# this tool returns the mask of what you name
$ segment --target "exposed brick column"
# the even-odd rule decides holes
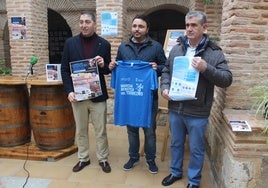
[[[118,45],[121,43],[124,33],[125,35],[124,30],[123,16],[125,11],[124,10],[126,6],[124,6],[123,0],[108,0],[110,1],[102,0],[97,0],[96,3],[97,24],[98,23],[97,29],[97,33],[101,35],[101,13],[104,12],[117,12],[118,16],[118,36],[116,37],[105,37],[107,40],[111,42],[112,50],[112,58],[114,59],[116,55]]]
[[[229,61],[229,64],[233,73],[233,84],[227,91],[226,105],[230,108],[246,109],[250,109],[252,104],[249,100],[247,93],[247,89],[260,84],[268,78],[267,53],[267,37],[268,39],[267,26],[268,22],[267,17],[267,13],[268,5],[266,0],[257,0],[248,2],[246,1],[232,0],[234,1],[224,0],[222,8],[222,12],[223,16],[222,20],[221,41],[221,45]]]
[[[220,44],[226,56],[228,63],[233,74],[233,84],[227,90],[216,88],[216,95],[210,118],[210,124],[207,128],[207,152],[210,160],[213,173],[217,183],[221,187],[265,187],[267,184],[267,159],[262,156],[267,156],[267,145],[266,143],[267,135],[260,134],[263,120],[256,118],[252,112],[247,110],[251,108],[252,102],[247,94],[247,90],[255,85],[261,84],[268,77],[267,54],[267,50],[265,50],[268,34],[266,30],[267,26],[267,10],[268,6],[265,0],[259,0],[247,2],[236,0],[231,1],[227,0],[223,0],[222,7],[222,16],[221,27]],[[233,132],[228,122],[233,119],[247,120],[253,131],[246,134],[237,132]]]
[[[106,38],[111,44],[111,50],[112,60],[115,60],[116,55],[118,47],[122,41],[123,38],[126,33],[125,31],[126,25],[124,21],[126,19],[122,17],[126,15],[126,1],[124,0],[108,0],[110,1],[104,0],[96,0],[96,5],[97,25],[97,32],[100,36],[101,34],[101,13],[104,12],[117,12],[118,16],[118,36],[116,37],[103,37]],[[113,99],[114,91],[109,87],[110,85],[110,75],[106,76],[107,84],[108,91],[110,99],[107,103],[108,108],[107,111],[107,122],[109,123],[113,123],[113,111],[114,107]]]
[[[10,43],[11,51],[10,50],[11,57],[11,61],[12,71],[13,75],[18,76],[25,76],[27,72],[30,62],[29,64],[30,59],[33,55],[37,55],[39,58],[39,62],[34,68],[34,76],[45,76],[45,64],[48,63],[48,49],[47,14],[47,1],[39,0],[27,0],[23,1],[17,0],[6,0],[6,4],[8,20],[9,28]],[[11,17],[15,17],[13,16],[26,17],[27,39],[12,39]]]

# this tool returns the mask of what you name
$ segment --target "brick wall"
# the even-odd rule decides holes
[[[123,1],[124,0],[113,0],[107,1],[103,0],[99,0],[98,2],[97,0],[97,8],[96,10],[98,23],[97,28],[97,33],[101,34],[101,21],[100,23],[101,17],[101,13],[104,12],[116,12],[118,16],[118,36],[116,37],[106,37],[106,39],[111,43],[112,51],[111,49],[112,59],[116,59],[115,58],[117,52],[117,48],[121,42],[124,35],[125,34],[123,29],[125,26],[123,22],[123,14],[125,7]]]
[[[36,76],[44,76],[44,66],[48,61],[48,48],[47,19],[47,15],[46,2],[41,0],[37,0],[33,2],[29,1],[8,1],[6,2],[9,27],[10,41],[10,53],[11,57],[12,71],[13,75],[25,76],[27,72],[29,65],[30,58],[34,55],[36,55],[40,58],[39,62],[36,66]],[[27,36],[27,40],[19,39],[12,39],[11,33],[12,29],[11,24],[11,17],[15,16],[21,17],[25,16],[26,18]]]
[[[267,84],[268,70],[267,60],[268,54],[267,48],[268,44],[268,34],[267,30],[268,18],[268,0],[260,0],[242,1],[236,0],[234,1],[224,1],[223,8],[221,38],[221,45],[230,63],[229,64],[232,70],[234,80],[232,86],[228,89],[227,94],[226,105],[228,108],[245,109],[249,109],[252,103],[249,100],[249,98],[246,93],[248,89],[256,85],[262,84],[265,80]]]
[[[179,9],[183,11],[194,9],[203,10],[207,13],[209,25],[208,33],[213,37],[221,39],[219,42],[229,60],[229,64],[234,74],[234,84],[228,89],[226,93],[216,89],[216,93],[223,98],[227,93],[227,107],[234,108],[243,108],[248,106],[248,102],[243,103],[244,90],[249,87],[257,83],[267,75],[267,67],[265,61],[267,56],[266,47],[267,32],[265,31],[268,16],[266,12],[267,8],[267,0],[257,0],[248,2],[236,0],[232,1],[214,0],[212,4],[204,6],[200,0],[193,1],[185,0],[170,0],[168,3],[175,9]],[[34,54],[41,53],[41,63],[47,62],[47,37],[46,28],[47,30],[46,14],[47,8],[54,9],[64,17],[71,28],[73,34],[78,34],[80,30],[78,26],[78,18],[81,10],[96,10],[98,21],[98,28],[97,33],[100,34],[100,13],[103,11],[114,11],[118,12],[119,24],[119,33],[118,37],[106,37],[112,43],[112,56],[115,56],[117,48],[121,41],[129,36],[131,19],[137,13],[152,11],[159,9],[163,6],[167,8],[167,2],[155,0],[145,2],[141,0],[104,1],[81,1],[77,0],[67,1],[63,1],[49,0],[45,3],[41,1],[13,1],[7,0],[8,18],[5,18],[6,9],[0,9],[1,17],[1,40],[4,28],[4,20],[8,21],[10,26],[10,17],[15,15],[20,16],[22,15],[27,17],[28,40],[24,41],[11,40],[12,64],[14,74],[19,74],[24,75],[23,69],[27,68],[29,58]],[[1,1],[1,8],[6,7],[5,1]],[[223,106],[221,102],[214,104]],[[249,9],[254,11],[248,11]]]
[[[218,186],[222,188],[233,187],[246,187],[248,188],[263,187],[267,181],[264,177],[267,172],[267,164],[264,158],[267,154],[267,146],[265,142],[268,136],[260,134],[263,127],[263,119],[258,119],[250,110],[252,102],[246,93],[248,89],[267,80],[267,65],[266,61],[268,54],[266,49],[267,47],[267,17],[268,1],[263,1],[259,0],[253,1],[226,1],[213,1],[214,3],[205,7],[205,11],[209,17],[214,14],[213,18],[215,25],[215,35],[219,37],[220,41],[218,41],[224,52],[229,62],[229,65],[233,74],[233,82],[232,86],[226,89],[222,89],[216,88],[214,102],[207,131],[207,152],[211,162],[211,167]],[[243,119],[248,121],[252,128],[252,133],[236,133],[231,130],[229,123],[230,119]],[[212,9],[216,2],[218,8]],[[266,170],[260,171],[260,166]],[[238,169],[239,173],[235,173]]]
[[[41,0],[27,0],[23,1],[15,0],[6,0],[6,6],[4,1],[0,2],[0,26],[0,59],[3,54],[3,42],[4,24],[8,22],[10,31],[10,20],[11,16],[26,16],[27,24],[28,40],[16,40],[10,39],[12,70],[14,75],[24,76],[29,66],[29,60],[32,55],[38,55],[40,58],[38,65],[34,67],[36,76],[41,77],[45,77],[44,66],[48,61],[47,8],[55,10],[65,18],[72,31],[73,35],[77,35],[80,31],[78,20],[81,10],[89,10],[96,11],[98,24],[97,33],[101,35],[100,16],[102,11],[118,12],[118,37],[104,37],[112,44],[112,58],[114,59],[116,54],[118,45],[129,36],[131,27],[131,21],[134,15],[138,13],[149,13],[164,8],[171,8],[185,13],[189,10],[202,10],[206,12],[208,17],[208,33],[222,48],[228,60],[234,79],[232,86],[226,89],[216,88],[215,93],[214,102],[207,131],[207,149],[212,165],[213,173],[220,187],[236,186],[239,181],[243,181],[243,185],[247,184],[248,188],[253,187],[259,182],[265,181],[264,175],[257,168],[263,165],[264,173],[267,173],[267,159],[260,160],[262,154],[267,152],[267,147],[264,143],[265,137],[259,135],[261,129],[259,123],[254,123],[255,128],[251,135],[246,135],[236,134],[231,131],[228,122],[229,115],[233,113],[225,109],[240,109],[239,113],[244,114],[243,118],[253,118],[244,111],[250,108],[252,103],[250,98],[246,94],[247,89],[255,85],[260,84],[267,80],[268,74],[267,53],[268,39],[267,25],[268,19],[268,0],[249,0],[245,1],[239,0],[213,0],[212,4],[204,5],[201,0],[154,0],[150,1],[136,0],[100,0],[96,1],[76,0],[65,1],[57,0],[49,0],[45,1]],[[248,169],[251,176],[245,176],[242,171],[243,177],[238,175],[232,180],[235,183],[229,182],[228,169],[222,167],[229,163],[228,168],[232,169],[240,166],[239,160],[242,160],[242,164]],[[108,102],[108,122],[112,122],[113,106],[113,92],[109,87],[108,91],[111,98]],[[262,148],[258,150],[258,161],[254,155],[254,148]],[[248,153],[248,159],[244,160],[242,153]],[[110,77],[107,76],[107,85],[109,86]],[[257,144],[255,140],[262,142]],[[243,142],[247,143],[245,148]],[[249,180],[253,177],[254,181]]]

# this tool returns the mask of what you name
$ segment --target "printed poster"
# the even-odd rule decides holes
[[[11,21],[12,35],[12,39],[25,39],[27,38],[26,31],[27,33],[26,24],[26,18],[24,17],[11,17]]]
[[[195,98],[199,77],[199,73],[196,69],[191,66],[192,57],[182,56],[174,57],[173,70],[169,95],[171,99],[177,101],[189,100],[193,100],[197,99]]]
[[[86,60],[82,60],[70,62],[70,67],[72,80],[73,82],[75,97],[77,101],[80,101],[94,98],[99,96],[102,95],[101,84],[100,85],[99,73],[97,63],[95,59],[84,59]]]
[[[102,12],[101,15],[101,35],[103,36],[107,36],[116,37],[118,34],[118,16],[117,12]]]
[[[166,57],[168,57],[170,52],[173,47],[173,46],[177,44],[177,40],[180,36],[184,36],[185,34],[185,30],[167,30],[167,32],[164,45],[164,49]]]
[[[46,64],[46,73],[47,81],[49,82],[62,81],[61,73],[60,69],[61,71],[61,64]]]
[[[250,126],[247,121],[243,120],[231,120],[230,123],[232,130],[233,131],[239,131],[246,132],[250,132],[252,131]]]

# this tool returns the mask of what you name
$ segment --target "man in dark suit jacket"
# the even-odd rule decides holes
[[[86,166],[90,164],[89,153],[89,142],[88,133],[89,117],[90,117],[95,130],[96,144],[96,153],[99,163],[103,171],[108,173],[112,170],[108,162],[108,156],[109,152],[108,147],[108,143],[106,129],[106,123],[107,107],[106,100],[108,99],[108,95],[104,76],[110,73],[108,66],[111,59],[111,46],[109,42],[96,34],[96,17],[94,13],[89,11],[83,11],[80,16],[79,23],[81,30],[80,34],[66,40],[64,47],[61,65],[61,71],[64,88],[72,105],[76,126],[76,137],[78,148],[78,155],[79,161],[73,168],[73,172],[77,172],[81,170]],[[94,58],[98,66],[100,82],[101,83],[102,95],[95,98],[81,101],[77,101],[75,97],[74,88],[71,76],[70,66],[69,62],[80,60]]]

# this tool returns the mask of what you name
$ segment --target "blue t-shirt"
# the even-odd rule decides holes
[[[120,126],[128,125],[136,127],[150,127],[151,123],[153,96],[152,91],[158,89],[158,83],[157,74],[155,70],[153,70],[151,65],[147,62],[136,60],[130,60],[126,61],[118,61],[118,66],[112,71],[111,82],[111,87],[115,89],[114,114],[114,121],[115,125],[122,125]]]

